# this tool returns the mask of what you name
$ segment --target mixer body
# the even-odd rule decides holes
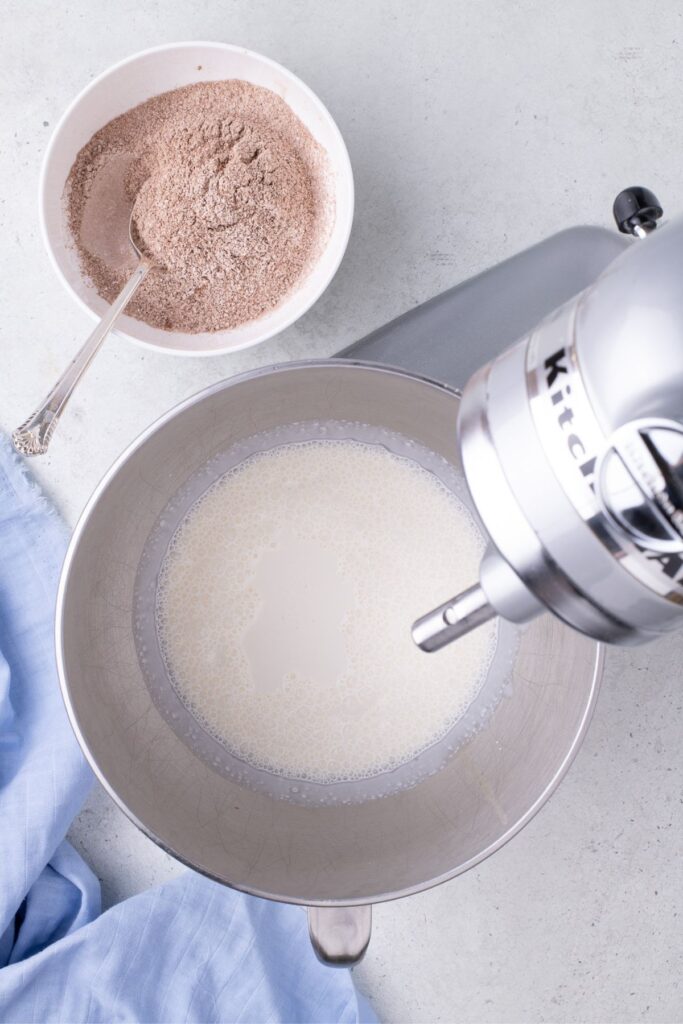
[[[526,337],[473,375],[465,389],[459,419],[461,459],[472,499],[491,544],[482,564],[479,585],[419,620],[414,629],[415,640],[426,650],[436,650],[495,613],[521,623],[548,609],[576,630],[609,643],[633,644],[648,641],[683,623],[683,256],[683,222],[678,222],[635,244],[609,267],[594,285],[551,315]]]

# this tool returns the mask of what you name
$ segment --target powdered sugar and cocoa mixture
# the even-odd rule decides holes
[[[326,154],[286,103],[270,90],[237,80],[193,84],[155,97],[121,115],[99,130],[79,153],[68,177],[65,194],[67,219],[83,271],[106,301],[113,301],[136,263],[127,241],[127,220],[133,207],[138,239],[155,264],[125,312],[158,328],[191,333],[229,329],[259,317],[276,307],[307,273],[326,242],[334,215]]]

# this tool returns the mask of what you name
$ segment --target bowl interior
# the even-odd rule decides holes
[[[455,433],[458,399],[452,392],[397,371],[341,362],[289,364],[274,371],[254,373],[208,390],[166,417],[123,457],[96,494],[76,531],[63,575],[59,607],[58,650],[63,689],[80,742],[110,793],[142,828],[176,856],[219,880],[261,895],[301,902],[368,902],[414,891],[462,871],[498,848],[546,799],[576,753],[596,695],[600,661],[597,645],[547,615],[520,634],[509,688],[483,727],[436,772],[409,789],[354,805],[301,805],[246,787],[227,777],[183,742],[153,700],[142,670],[134,636],[133,613],[136,574],[150,530],[173,494],[206,460],[259,430],[320,418],[360,421],[403,434],[457,464]]]
[[[173,45],[141,53],[107,71],[78,96],[57,126],[45,158],[41,186],[41,216],[46,245],[59,274],[77,299],[96,317],[102,316],[108,305],[82,276],[65,221],[62,198],[65,183],[78,151],[111,119],[157,94],[197,82],[238,78],[269,89],[282,97],[328,154],[335,208],[334,220],[326,246],[304,280],[276,309],[256,320],[231,330],[191,335],[160,330],[123,315],[116,333],[152,347],[188,354],[210,354],[246,348],[282,330],[304,313],[322,292],[334,274],[345,250],[353,213],[353,181],[345,145],[329,113],[313,93],[291,73],[270,60],[246,50],[224,44],[194,43]]]

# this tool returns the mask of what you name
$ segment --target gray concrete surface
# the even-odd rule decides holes
[[[174,360],[110,342],[74,398],[49,456],[35,463],[36,474],[72,524],[101,474],[126,444],[156,416],[196,389],[236,372],[286,358],[331,354],[396,314],[558,229],[579,222],[609,225],[611,199],[622,186],[640,182],[655,189],[670,214],[683,210],[681,119],[683,8],[677,1],[481,0],[477,2],[338,0],[168,0],[164,3],[79,0],[57,4],[1,1],[2,150],[0,154],[3,298],[0,349],[0,427],[6,431],[24,418],[92,326],[53,277],[38,235],[36,196],[40,160],[53,125],[75,93],[105,67],[138,49],[165,41],[202,38],[235,42],[266,53],[293,69],[323,97],[346,137],[357,179],[357,215],[348,255],[327,294],[299,324],[254,351],[210,360]],[[610,652],[600,704],[584,748],[558,793],[519,837],[481,867],[435,891],[376,909],[373,944],[356,977],[385,1021],[542,1022],[681,1021],[681,838],[681,659],[681,637],[635,652]],[[97,789],[72,829],[72,839],[102,878],[106,902],[113,903],[180,870],[132,827]]]

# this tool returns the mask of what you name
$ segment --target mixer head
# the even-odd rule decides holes
[[[664,228],[617,259],[595,284],[555,312],[525,338],[475,374],[465,387],[459,420],[459,441],[463,466],[471,497],[490,545],[481,565],[479,583],[417,620],[413,628],[414,641],[425,651],[436,651],[497,614],[521,624],[548,609],[580,632],[609,643],[643,643],[683,623],[683,262],[683,219]],[[617,196],[613,210],[620,230],[646,239],[662,212],[656,197],[646,189],[631,188]]]

